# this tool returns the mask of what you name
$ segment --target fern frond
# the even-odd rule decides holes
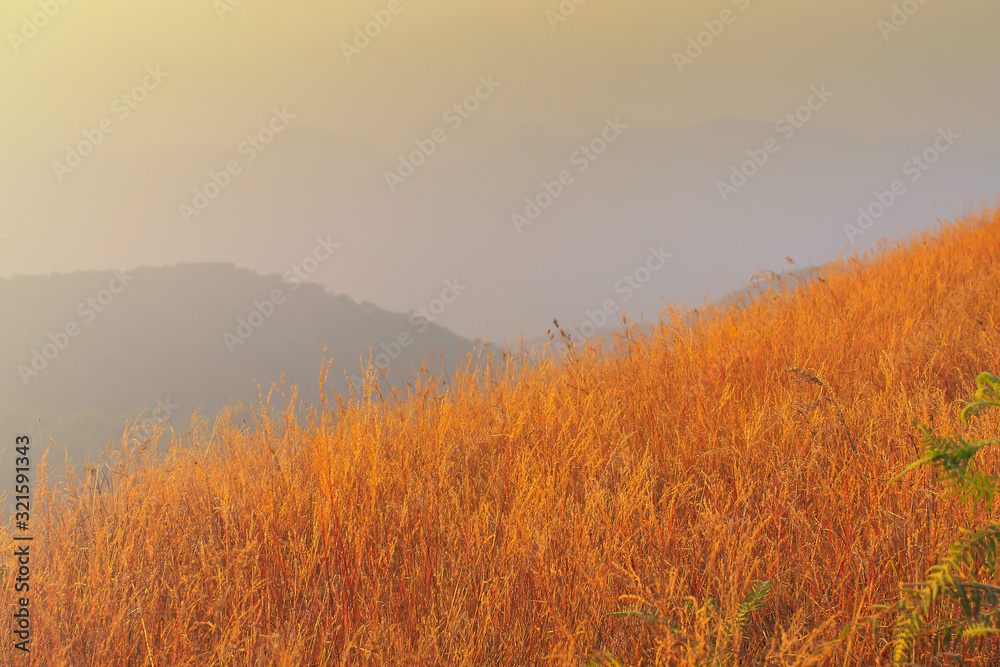
[[[961,411],[961,418],[963,423],[967,422],[967,418],[983,410],[995,407],[1000,407],[1000,378],[989,373],[983,372],[976,379],[977,390],[972,401]]]
[[[646,622],[653,624],[665,624],[664,619],[660,618],[654,611],[648,610],[641,607],[633,607],[626,609],[607,613],[606,616],[617,617],[627,617],[631,616],[636,617]]]
[[[979,624],[974,624],[965,629],[962,634],[963,638],[976,638],[994,634],[1000,634],[1000,628]]]
[[[996,622],[1000,614],[1000,587],[978,580],[984,575],[996,578],[1000,545],[1000,524],[990,524],[974,530],[963,529],[961,537],[952,545],[940,564],[933,566],[927,578],[913,586],[901,587],[901,596],[893,641],[893,664],[902,664],[912,655],[918,636],[927,629],[953,647],[960,639],[976,638],[1000,632]],[[920,465],[930,465],[938,469],[943,484],[950,493],[964,499],[991,503],[999,488],[997,477],[974,469],[972,462],[976,454],[986,446],[1000,444],[1000,439],[967,441],[960,437],[944,437],[936,435],[927,426],[919,425],[925,447],[925,455],[905,469],[898,477]],[[1000,406],[1000,379],[989,373],[982,373],[976,378],[977,391],[961,413],[962,421],[982,410]],[[935,604],[945,595],[956,601],[961,611],[961,619],[948,619],[931,624],[926,622]]]
[[[749,616],[753,611],[762,605],[771,592],[772,584],[770,581],[762,581],[753,585],[739,604],[737,610],[736,623],[738,628],[742,631]]]
[[[1000,439],[968,441],[961,437],[941,436],[934,434],[927,426],[919,424],[926,454],[920,459],[906,468],[904,473],[920,465],[930,465],[938,469],[941,483],[947,491],[963,500],[983,501],[990,505],[999,489],[995,477],[976,470],[972,464],[972,460],[979,451],[988,446],[1000,444]]]
[[[1000,611],[1000,587],[976,581],[965,581],[960,578],[963,572],[970,570],[977,571],[984,569],[995,575],[997,560],[997,551],[1000,546],[1000,524],[991,524],[972,531],[963,530],[963,534],[951,547],[948,554],[940,564],[933,566],[927,579],[910,589],[910,594],[900,603],[900,616],[897,621],[894,642],[894,662],[901,663],[912,653],[916,641],[932,608],[945,594],[958,600],[964,616],[960,622],[947,624],[948,629],[953,628],[959,631],[954,637],[963,636],[966,629],[986,627],[981,621],[992,614],[984,612],[984,607]],[[946,639],[953,639],[949,630],[946,634]]]

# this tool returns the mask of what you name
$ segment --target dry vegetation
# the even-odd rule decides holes
[[[966,505],[945,497],[925,470],[891,481],[917,454],[917,420],[944,432],[984,435],[1000,433],[1000,418],[990,413],[963,428],[957,416],[980,371],[1000,371],[1000,210],[985,210],[872,256],[831,265],[812,282],[775,281],[741,308],[700,313],[694,323],[672,308],[649,330],[632,324],[609,352],[570,347],[559,364],[506,355],[473,375],[460,375],[447,390],[428,377],[404,397],[381,396],[369,388],[361,398],[323,403],[302,420],[293,416],[294,396],[277,396],[246,426],[230,417],[183,435],[164,462],[136,447],[81,478],[47,469],[48,491],[39,491],[32,518],[37,541],[32,584],[35,641],[31,665],[465,665],[602,664],[612,653],[623,664],[887,664],[895,609],[899,583],[921,578],[963,527],[982,519]],[[739,609],[749,590],[765,580],[772,588],[757,610]],[[0,656],[3,664],[28,664],[4,634]],[[6,609],[12,604],[13,572],[6,573],[0,594]],[[611,612],[633,607],[663,624]],[[994,643],[978,648],[979,661],[997,660]],[[8,530],[1,537],[6,554],[13,549]]]

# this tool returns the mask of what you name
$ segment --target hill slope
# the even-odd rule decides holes
[[[60,492],[39,494],[33,527],[48,543],[32,574],[38,657],[46,664],[139,664],[153,654],[171,665],[238,664],[574,664],[608,650],[629,664],[654,664],[658,640],[663,664],[702,664],[714,645],[741,651],[743,664],[874,664],[884,659],[891,618],[869,624],[874,604],[894,604],[899,581],[921,575],[969,518],[963,507],[941,497],[919,476],[890,481],[915,456],[913,419],[960,433],[956,398],[966,397],[979,371],[1000,369],[1000,212],[988,210],[874,255],[828,265],[816,280],[761,294],[739,310],[703,311],[693,323],[669,309],[653,331],[628,330],[610,353],[576,347],[562,366],[541,360],[529,370],[508,353],[474,377],[462,374],[448,390],[418,382],[406,400],[325,403],[305,425],[262,417],[248,428],[227,420],[196,436],[196,448],[179,443],[168,463],[145,462],[140,450]],[[772,593],[734,639],[728,635],[746,591],[761,580],[773,583]],[[622,597],[633,594],[666,618],[673,632],[609,613],[636,602]],[[998,433],[1000,421],[992,414],[972,426],[979,433]],[[0,604],[10,604],[13,571],[0,592]]]

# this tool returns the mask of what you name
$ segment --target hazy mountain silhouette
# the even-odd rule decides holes
[[[344,370],[359,379],[361,356],[368,360],[370,347],[378,362],[388,362],[383,390],[403,384],[424,359],[445,378],[479,341],[469,341],[418,316],[390,312],[326,291],[322,286],[273,274],[263,276],[230,264],[197,263],[163,268],[141,268],[121,273],[93,271],[0,279],[0,370],[0,432],[38,434],[38,417],[44,441],[54,440],[60,453],[67,447],[75,463],[102,450],[111,435],[119,436],[126,420],[146,409],[146,416],[168,417],[175,428],[186,429],[194,410],[209,415],[238,399],[258,404],[258,383],[263,394],[285,374],[285,386],[299,385],[301,398],[315,404],[324,345],[331,365],[326,389],[346,393],[349,385]]]
[[[629,123],[623,135],[581,173],[571,161],[574,152],[600,134],[605,118],[594,118],[592,133],[574,134],[540,125],[506,127],[477,116],[455,131],[392,193],[384,176],[416,145],[408,140],[390,151],[303,125],[292,125],[238,175],[206,209],[186,224],[177,208],[237,154],[235,145],[120,152],[104,147],[61,184],[55,182],[50,164],[55,155],[24,154],[14,165],[1,165],[11,219],[30,219],[35,229],[56,229],[81,249],[72,261],[99,268],[117,265],[126,246],[131,264],[171,265],[181,261],[226,260],[264,272],[282,272],[304,255],[317,235],[330,235],[344,250],[311,278],[334,290],[399,312],[422,306],[435,296],[444,280],[459,278],[470,290],[437,322],[468,337],[538,337],[556,316],[564,326],[578,326],[603,299],[616,298],[614,284],[642,263],[650,246],[662,247],[674,256],[630,301],[617,303],[632,316],[656,317],[665,299],[694,305],[742,287],[759,269],[781,270],[788,255],[800,266],[826,264],[843,252],[875,248],[878,238],[898,238],[977,203],[996,201],[1000,179],[1000,154],[993,143],[954,128],[960,138],[914,183],[901,171],[904,163],[933,145],[936,135],[855,134],[823,128],[812,121],[785,139],[773,123],[723,118],[692,127],[664,128]],[[563,170],[572,169],[574,182],[521,234],[510,219]],[[843,230],[897,178],[908,188],[860,238],[850,240]],[[770,136],[781,148],[724,202],[717,187]],[[16,228],[4,246],[5,265],[18,272]],[[429,118],[427,132],[441,121]]]

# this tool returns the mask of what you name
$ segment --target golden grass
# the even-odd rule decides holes
[[[367,390],[362,399],[318,405],[301,426],[293,416],[294,394],[287,397],[288,410],[259,410],[249,427],[225,417],[175,443],[165,462],[129,449],[86,479],[68,473],[39,490],[32,517],[36,540],[31,589],[35,637],[30,665],[61,665],[579,665],[611,653],[625,664],[704,664],[713,651],[731,651],[733,664],[887,664],[893,616],[872,610],[875,604],[895,604],[899,582],[920,579],[963,527],[978,521],[968,508],[944,497],[924,470],[889,483],[916,455],[916,419],[942,432],[999,433],[1000,420],[989,413],[964,432],[957,417],[979,371],[1000,371],[1000,210],[985,209],[876,254],[830,266],[819,281],[768,290],[741,308],[701,314],[693,324],[669,307],[651,330],[630,325],[609,354],[592,347],[574,350],[559,364],[504,355],[473,374],[461,373],[446,392],[429,376],[399,400]],[[774,590],[741,630],[733,626],[738,604],[753,583],[767,580]],[[636,604],[667,617],[675,630],[607,614]],[[0,650],[3,664],[28,664],[6,635]],[[5,609],[13,604],[13,571],[0,592]],[[13,549],[9,530],[1,536],[6,554]]]

